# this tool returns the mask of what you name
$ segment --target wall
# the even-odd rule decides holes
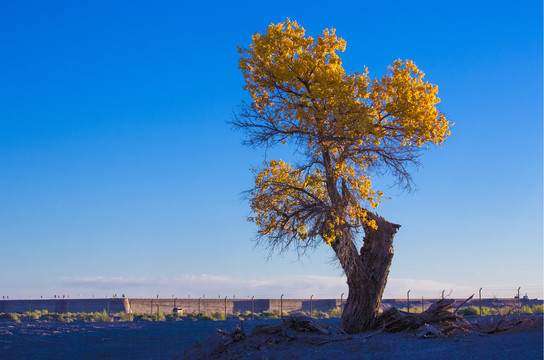
[[[9,313],[14,312],[19,313],[23,313],[28,311],[43,310],[53,313],[82,312],[99,312],[106,311],[111,313],[126,312],[128,303],[125,299],[54,299],[20,300],[0,300],[0,313]]]
[[[207,314],[216,312],[239,313],[253,312],[260,313],[266,310],[279,311],[281,306],[285,313],[309,312],[310,310],[327,311],[341,306],[340,299],[283,299],[283,303],[278,299],[214,299],[188,299],[117,298],[113,299],[48,299],[26,300],[0,300],[0,313],[23,313],[28,311],[43,310],[56,313],[77,312],[100,312],[105,311],[111,313],[125,312],[130,313],[154,313],[158,311],[165,313],[172,312],[174,307],[183,309],[183,313],[200,313]],[[518,303],[518,299],[482,299],[482,306],[493,307],[511,306],[515,307]],[[406,308],[408,304],[406,299],[386,299],[381,302],[383,310],[394,306],[398,308]],[[521,306],[527,305],[531,306],[544,303],[541,300],[520,299]],[[410,299],[410,307],[421,307],[422,303],[421,299]],[[435,300],[425,299],[423,303],[424,309],[428,308]],[[466,305],[478,306],[479,302],[476,298]]]
[[[155,299],[128,299],[128,311],[134,313],[149,313],[150,311],[157,312],[157,310],[161,312],[172,312],[174,307],[183,309],[184,313],[205,313],[222,312],[233,313],[239,312],[243,313],[252,311],[252,301],[244,299]],[[270,300],[266,299],[255,299],[253,302],[253,312],[261,312],[270,308]]]
[[[340,300],[334,299],[314,299],[310,301],[309,299],[283,299],[283,306],[280,299],[174,299],[128,299],[128,311],[135,313],[149,313],[150,311],[171,312],[174,307],[182,308],[185,313],[211,313],[215,312],[240,313],[252,312],[259,313],[266,310],[279,311],[282,306],[283,311],[289,313],[314,310],[327,311],[340,305]]]

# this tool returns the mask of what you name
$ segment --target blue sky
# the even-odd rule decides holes
[[[252,186],[251,167],[261,164],[265,152],[241,146],[242,135],[227,125],[238,105],[246,98],[236,47],[249,45],[253,32],[264,32],[268,25],[290,18],[299,22],[311,36],[333,26],[348,45],[342,56],[346,71],[360,71],[367,65],[371,77],[379,77],[396,58],[413,60],[426,74],[426,79],[439,85],[440,108],[455,125],[442,148],[430,149],[421,159],[423,166],[413,172],[417,190],[408,194],[391,186],[391,178],[376,179],[376,185],[392,197],[378,208],[378,214],[403,226],[395,238],[395,251],[386,296],[400,297],[409,289],[435,294],[444,289],[459,294],[483,287],[509,297],[518,286],[535,295],[542,295],[543,268],[542,117],[542,1],[500,2],[469,1],[449,2],[390,2],[346,1],[334,6],[329,2],[183,2],[98,1],[85,3],[65,1],[36,2],[20,1],[0,5],[0,199],[0,295],[24,298],[58,294],[100,296],[125,293],[129,296],[249,296],[339,296],[346,289],[330,248],[324,246],[299,261],[294,253],[268,258],[266,249],[254,248],[253,239],[256,229],[244,219],[252,214],[241,194]],[[289,159],[285,148],[267,154]]]

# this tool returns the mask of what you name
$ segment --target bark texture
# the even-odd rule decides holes
[[[371,219],[375,220],[378,226],[377,231],[363,223],[365,234],[363,247],[358,252],[349,231],[332,245],[346,275],[349,293],[342,317],[342,327],[345,332],[352,334],[371,329],[375,326],[393,255],[393,239],[400,225],[390,223],[381,217],[374,214],[368,213]]]

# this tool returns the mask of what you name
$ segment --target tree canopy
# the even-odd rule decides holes
[[[424,73],[410,60],[395,60],[381,79],[370,79],[366,68],[360,73],[346,74],[338,53],[345,50],[346,42],[337,36],[334,29],[326,29],[315,38],[306,35],[305,30],[297,22],[289,20],[268,26],[265,34],[254,33],[249,49],[239,48],[240,57],[239,64],[245,80],[245,88],[251,96],[251,102],[243,104],[233,124],[247,132],[246,144],[271,146],[289,142],[297,145],[301,152],[296,165],[282,160],[271,160],[255,173],[255,186],[250,195],[251,207],[255,216],[249,219],[257,224],[259,235],[273,246],[284,250],[292,245],[301,250],[321,242],[331,245],[344,233],[361,227],[377,229],[376,220],[368,214],[380,203],[384,193],[373,189],[371,174],[390,171],[402,185],[409,186],[411,182],[408,166],[416,164],[421,150],[431,144],[440,145],[449,134],[450,123],[437,107],[440,101],[437,86],[424,81]]]

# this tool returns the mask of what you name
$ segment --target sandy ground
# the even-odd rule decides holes
[[[185,351],[189,352],[195,343],[204,343],[216,333],[216,329],[232,330],[236,325],[240,325],[240,321],[222,321],[135,322],[95,323],[75,322],[71,323],[23,322],[19,323],[7,322],[0,322],[0,359],[182,359]],[[237,356],[244,359],[375,359],[446,359],[450,360],[463,359],[543,359],[543,342],[542,317],[538,317],[536,325],[499,334],[482,336],[477,334],[469,334],[448,338],[420,339],[411,334],[378,334],[368,338],[363,334],[351,340],[320,345],[315,345],[293,342]],[[257,324],[277,324],[280,320],[257,320],[244,322],[244,327],[247,332]],[[333,323],[339,320],[331,319]]]

